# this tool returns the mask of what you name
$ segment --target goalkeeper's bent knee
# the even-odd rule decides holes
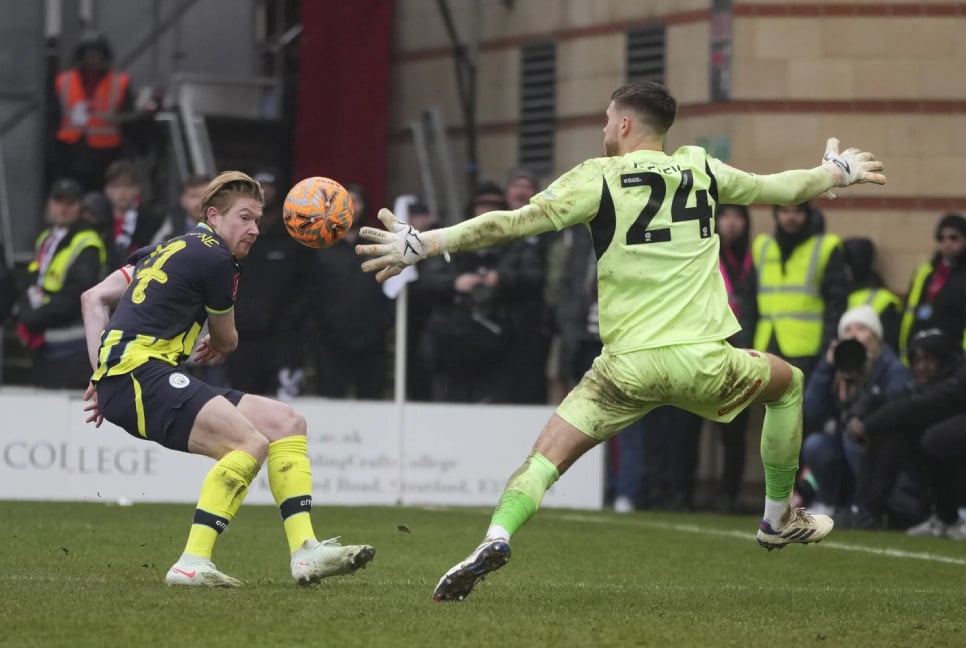
[[[765,408],[782,409],[797,406],[801,407],[803,400],[804,374],[800,369],[794,366],[790,366],[792,373],[792,378],[788,386],[782,396],[776,400],[765,404]]]

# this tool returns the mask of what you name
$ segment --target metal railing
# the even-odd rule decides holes
[[[423,112],[419,118],[411,121],[409,127],[412,132],[417,159],[420,169],[423,194],[431,214],[443,224],[454,224],[463,220],[463,204],[454,171],[446,130],[439,108],[434,107]],[[442,184],[442,194],[437,184]]]

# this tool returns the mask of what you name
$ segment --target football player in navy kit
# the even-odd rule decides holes
[[[164,578],[169,585],[236,587],[239,581],[219,571],[210,559],[215,542],[240,507],[248,488],[266,459],[270,487],[280,510],[291,553],[291,574],[297,583],[315,583],[325,577],[355,571],[374,557],[374,549],[367,545],[342,546],[334,540],[317,541],[311,522],[311,466],[307,455],[306,420],[286,403],[230,389],[214,388],[182,371],[178,365],[194,351],[194,358],[201,363],[219,363],[238,346],[233,309],[243,259],[255,243],[264,200],[260,184],[242,172],[232,171],[220,174],[209,183],[202,201],[202,220],[194,230],[152,248],[137,251],[126,265],[83,294],[82,307],[93,376],[85,397],[90,422],[99,425],[104,418],[137,437],[151,440],[174,450],[209,456],[217,462],[204,479],[184,553]],[[198,335],[207,319],[210,333],[198,342]]]

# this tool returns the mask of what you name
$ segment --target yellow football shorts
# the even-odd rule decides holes
[[[611,355],[605,348],[578,384],[557,408],[557,414],[590,437],[603,442],[658,406],[672,405],[714,421],[727,422],[732,420],[758,396],[770,380],[770,363],[765,355],[754,351],[734,348],[724,340],[662,347]]]

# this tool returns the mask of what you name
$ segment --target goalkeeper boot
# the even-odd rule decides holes
[[[183,555],[168,571],[165,578],[165,583],[170,586],[222,587],[227,588],[239,587],[243,584],[236,579],[219,571],[210,560],[196,557]]]
[[[308,540],[291,555],[291,571],[293,579],[299,584],[314,584],[327,577],[351,573],[366,566],[374,557],[375,549],[368,545],[355,545],[341,546],[337,537],[323,541]]]
[[[433,596],[433,601],[462,601],[470,594],[477,582],[484,579],[486,575],[504,566],[510,560],[511,552],[509,544],[503,540],[484,540],[467,558],[453,567],[442,577],[434,591]]]
[[[804,508],[793,508],[789,507],[782,518],[783,526],[777,529],[773,528],[767,520],[761,520],[757,535],[757,540],[759,545],[769,550],[776,549],[782,549],[785,545],[793,543],[807,544],[821,541],[833,530],[834,522],[830,516],[818,514],[813,515],[806,513]]]

